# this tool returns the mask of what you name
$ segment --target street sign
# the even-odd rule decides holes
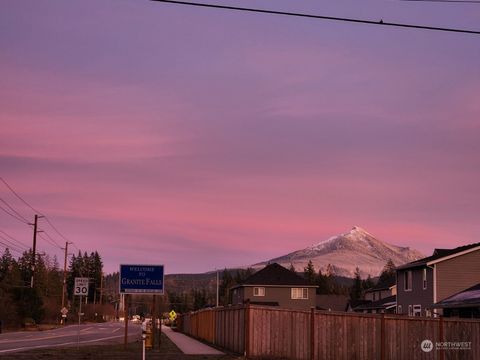
[[[169,317],[171,321],[174,321],[177,317],[177,315],[175,311],[173,310],[172,309],[169,313]]]
[[[164,265],[120,265],[120,279],[119,283],[120,287],[120,293],[133,294],[155,294],[163,295],[164,291]]]
[[[89,278],[81,278],[77,277],[75,278],[74,289],[74,295],[84,296],[88,295],[88,290]]]
[[[61,310],[62,315],[65,315],[65,317],[68,312],[68,309],[65,307],[64,306]]]

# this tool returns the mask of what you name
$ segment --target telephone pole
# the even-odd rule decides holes
[[[31,282],[30,287],[33,288],[34,286],[35,263],[36,261],[36,241],[37,233],[42,231],[37,230],[38,220],[38,219],[43,217],[36,214],[35,213],[34,219],[34,223],[28,225],[32,225],[34,226],[33,239],[33,245],[32,249],[33,255],[32,253],[31,270],[32,271],[31,278]]]
[[[65,301],[66,285],[66,269],[67,265],[68,249],[69,242],[67,241],[65,244],[64,262],[63,277],[62,299],[62,303],[61,308],[63,309],[65,305]]]

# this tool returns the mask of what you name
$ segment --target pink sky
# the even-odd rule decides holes
[[[107,272],[117,271],[119,263],[165,264],[167,273],[194,272],[251,264],[311,245],[358,225],[384,241],[430,253],[434,247],[451,247],[478,241],[480,204],[480,66],[479,36],[410,30],[190,8],[144,1],[119,1],[45,2],[9,0],[0,3],[0,175],[33,206],[47,214],[56,227],[84,251],[99,250]],[[242,2],[237,4],[329,15],[474,29],[480,23],[479,5],[374,1],[302,2]],[[0,229],[29,245],[32,241],[30,228],[0,211]],[[29,219],[34,215],[0,184],[0,195]],[[62,252],[40,239],[39,249],[62,259]],[[60,243],[64,241],[43,222],[42,227]]]

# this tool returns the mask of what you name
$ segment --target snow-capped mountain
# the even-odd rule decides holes
[[[292,264],[297,271],[302,271],[310,259],[318,272],[319,268],[325,273],[329,264],[334,273],[339,276],[353,277],[356,267],[359,267],[362,277],[370,276],[374,277],[378,276],[386,263],[390,258],[396,266],[416,260],[425,256],[418,251],[407,247],[403,247],[392,245],[377,239],[366,231],[358,226],[354,226],[349,232],[333,237],[301,250],[295,251],[286,255],[253,265],[254,268],[259,268],[269,263],[276,262],[287,268]]]

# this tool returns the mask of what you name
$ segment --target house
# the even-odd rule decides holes
[[[351,309],[356,312],[371,313],[396,313],[396,280],[397,279],[394,278],[381,282],[380,282],[375,286],[365,291],[364,298],[365,302],[357,304],[357,305]]]
[[[252,304],[270,306],[276,306],[282,308],[299,309],[307,310],[316,306],[316,290],[317,286],[311,285],[302,277],[276,263],[273,263],[260,270],[249,277],[241,284],[231,288],[232,300],[232,304],[242,304],[248,301]]]
[[[357,312],[370,313],[395,313],[396,309],[396,296],[392,295],[375,301],[368,301],[353,308],[353,311]]]
[[[480,283],[479,283],[471,287],[444,299],[433,305],[433,308],[438,309],[442,309],[444,316],[449,317],[472,318],[480,318]]]
[[[341,311],[347,311],[349,301],[348,297],[344,295],[328,294],[316,294],[316,310]]]
[[[392,278],[384,282],[380,282],[372,288],[366,290],[364,296],[365,300],[373,301],[377,301],[383,299],[387,297],[396,296],[396,279]]]
[[[480,242],[451,249],[436,249],[431,256],[397,267],[397,313],[412,316],[432,316],[432,305],[452,295],[480,282]],[[433,314],[442,314],[442,308],[438,309]]]

